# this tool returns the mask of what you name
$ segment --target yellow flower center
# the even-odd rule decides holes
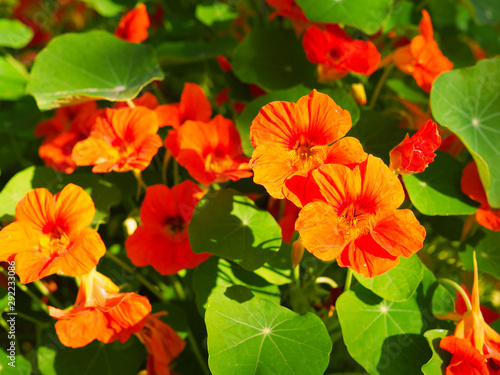
[[[49,251],[51,255],[55,255],[64,250],[66,250],[70,242],[70,240],[67,234],[63,229],[58,226],[54,225],[49,232],[44,234],[41,238],[39,242],[40,247]]]
[[[298,171],[309,171],[317,168],[322,165],[326,156],[325,149],[323,146],[314,146],[312,147],[306,144],[299,144],[289,151],[289,156],[291,160],[292,166]]]
[[[346,238],[349,238],[353,240],[364,234],[368,234],[371,230],[375,219],[375,215],[368,213],[364,210],[359,207],[356,203],[351,203],[340,212],[339,219],[339,230],[340,234]]]

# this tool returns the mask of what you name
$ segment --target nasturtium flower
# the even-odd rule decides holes
[[[327,24],[324,31],[318,27],[314,26],[309,27],[304,35],[302,42],[308,60],[319,65],[320,78],[324,80],[329,80],[341,78],[351,72],[367,75],[371,75],[377,68],[381,56],[374,44],[372,42],[352,39],[346,32],[337,25],[331,24]]]
[[[480,206],[476,212],[475,218],[479,224],[493,231],[500,231],[500,208],[493,208],[489,205],[486,193],[479,174],[476,163],[472,161],[463,169],[461,180],[461,190],[470,198],[480,203]]]
[[[96,266],[99,260],[104,254],[106,250],[103,242],[96,230],[87,227],[93,219],[95,212],[95,207],[91,197],[80,187],[69,183],[63,190],[54,196],[45,188],[36,189],[27,193],[16,205],[15,221],[3,228],[0,232],[0,261],[7,261],[16,260],[16,271],[22,283],[28,283],[56,273],[73,276],[79,276],[87,273]]]
[[[161,127],[167,126],[171,120],[164,109],[167,105],[160,105],[158,100],[155,95],[149,92],[145,92],[140,96],[132,100],[133,105],[149,109],[154,112],[158,120],[158,126]],[[117,109],[120,108],[128,108],[130,107],[128,103],[124,101],[119,101],[114,104],[113,108]]]
[[[212,113],[211,105],[208,99],[205,95],[202,88],[198,85],[194,83],[185,83],[179,103],[166,104],[159,107],[156,112],[162,118],[162,122],[164,122],[175,129],[178,128],[188,120],[206,122],[210,121]]]
[[[253,121],[249,131],[252,144],[255,148],[250,164],[254,172],[254,182],[263,185],[271,196],[278,199],[286,198],[292,201],[296,206],[301,207],[313,198],[310,193],[305,191],[313,180],[310,173],[323,164],[334,163],[348,165],[362,162],[367,156],[358,140],[352,137],[342,138],[352,126],[351,116],[348,111],[341,108],[327,95],[313,90],[310,94],[299,99],[297,103],[281,101],[272,102],[264,106]]]
[[[412,137],[407,134],[404,140],[390,151],[390,169],[398,174],[405,175],[423,172],[431,162],[433,162],[436,155],[434,152],[438,149],[441,143],[441,139],[438,128],[436,123],[429,119]]]
[[[195,254],[191,249],[187,229],[196,205],[203,195],[202,190],[193,182],[188,180],[171,188],[164,185],[154,185],[147,188],[145,197],[140,210],[140,218],[142,223],[125,242],[128,257],[135,266],[143,267],[149,265],[153,266],[161,275],[174,274],[183,269],[196,267],[211,255],[207,253]]]
[[[115,35],[119,38],[132,43],[140,43],[147,39],[148,35],[148,29],[150,25],[150,22],[145,3],[140,5],[126,13],[120,20],[118,25],[115,31]]]
[[[433,36],[433,29],[430,17],[426,10],[422,10],[422,19],[419,24],[419,34],[412,39],[410,44],[399,48],[395,51],[392,57],[395,64],[402,72],[412,75],[420,87],[426,92],[430,92],[433,82],[441,73],[449,71],[453,68],[453,63],[443,55],[438,45]]]
[[[173,329],[167,324],[162,321],[160,317],[167,314],[166,312],[158,312],[160,313],[151,314],[143,329],[135,334],[145,346],[148,352],[147,367],[147,375],[170,375],[169,365],[184,349],[185,343]]]
[[[293,27],[297,36],[301,35],[306,29],[309,26],[314,23],[309,21],[304,13],[300,7],[295,0],[266,0],[267,4],[271,6],[277,10],[272,12],[269,18],[272,20],[277,16],[279,16],[290,19]]]
[[[324,198],[307,204],[300,212],[296,225],[306,249],[319,259],[326,261],[337,260],[337,264],[342,267],[349,267],[356,272],[370,278],[381,274],[397,265],[401,256],[408,258],[422,248],[426,230],[418,221],[411,210],[397,208],[403,203],[405,196],[403,188],[399,180],[380,159],[370,155],[365,161],[351,169],[343,165],[333,164],[324,165],[313,171],[312,174]]]
[[[72,157],[77,166],[94,165],[92,171],[98,173],[114,171],[123,172],[136,169],[143,170],[148,166],[162,144],[161,139],[158,135],[158,120],[156,115],[148,109],[143,107],[134,108],[106,109],[102,115],[98,116],[89,137],[75,145],[72,152]]]
[[[56,332],[61,343],[68,347],[77,348],[85,346],[95,340],[108,343],[119,339],[123,343],[127,341],[131,335],[142,330],[151,313],[151,306],[147,298],[133,293],[119,293],[119,288],[107,277],[93,269],[88,274],[81,276],[81,283],[74,306],[68,310],[63,310],[48,306],[50,315],[58,320],[55,325]]]
[[[477,262],[474,255],[474,281],[471,302],[472,309],[464,313],[455,328],[454,335],[443,338],[440,343],[440,347],[448,352],[452,353],[452,358],[446,370],[446,375],[493,375],[499,373],[500,365],[500,335],[487,324],[484,319],[480,309]]]
[[[480,310],[485,322],[489,324],[495,321],[500,318],[500,314],[483,305],[480,305]],[[466,303],[461,294],[457,290],[456,294],[455,305],[455,312],[461,316],[467,312],[467,307]],[[471,293],[469,293],[465,284],[461,284],[460,286],[468,297],[470,302],[471,298]]]
[[[189,173],[194,179],[202,184],[221,183],[231,180],[233,181],[252,176],[248,163],[249,158],[243,155],[240,136],[237,129],[232,121],[218,115],[207,123],[196,121],[186,121],[180,128],[170,132],[165,144],[180,165],[187,169]]]

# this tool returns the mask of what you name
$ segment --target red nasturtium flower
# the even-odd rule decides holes
[[[187,121],[178,129],[169,133],[165,144],[180,165],[186,168],[192,177],[202,184],[221,183],[231,180],[233,181],[252,176],[248,163],[249,158],[243,155],[240,136],[233,122],[220,114],[207,123],[196,121]]]
[[[121,18],[118,26],[114,34],[119,38],[132,43],[139,43],[147,39],[148,35],[148,29],[150,25],[150,22],[145,3],[140,5],[128,12]]]
[[[88,137],[94,124],[98,111],[96,102],[92,101],[86,103],[60,108],[56,112],[52,118],[38,124],[35,130],[35,136],[45,137],[39,149],[39,155],[46,165],[64,173],[72,173],[77,167],[71,156],[74,145],[78,142]]]
[[[158,115],[167,122],[167,125],[171,126],[175,129],[179,128],[187,120],[206,122],[210,121],[212,113],[211,105],[200,86],[194,83],[185,83],[183,91],[181,95],[180,102],[171,104],[162,105],[160,109],[157,110]]]
[[[148,166],[162,144],[161,139],[158,135],[158,117],[151,111],[143,106],[134,108],[106,109],[104,113],[96,118],[95,124],[89,137],[75,145],[72,152],[72,157],[77,166],[94,165],[92,171],[98,173],[114,171],[123,172],[136,169],[143,170]]]
[[[408,133],[402,142],[390,151],[390,168],[392,171],[402,175],[406,175],[423,172],[428,165],[433,162],[436,155],[434,151],[438,149],[441,143],[441,138],[436,123],[429,119],[410,139]]]
[[[318,69],[321,79],[325,80],[329,80],[341,78],[351,72],[367,75],[372,74],[377,68],[381,56],[374,44],[368,41],[354,40],[342,29],[337,25],[327,24],[324,31],[315,26],[309,27],[304,36],[302,42],[308,60],[315,64],[319,64]]]
[[[297,36],[301,35],[305,31],[307,27],[314,23],[310,22],[298,4],[293,0],[265,0],[269,5],[277,9],[277,10],[272,13],[269,18],[272,20],[277,16],[285,17],[290,19],[293,27]]]
[[[400,48],[395,51],[392,57],[395,64],[402,72],[412,75],[418,84],[425,92],[429,92],[435,79],[443,72],[450,71],[453,67],[453,63],[443,55],[437,43],[433,37],[433,29],[430,17],[426,10],[422,10],[422,19],[419,24],[419,35],[413,38],[410,44]]]
[[[94,203],[89,195],[80,187],[69,183],[63,190],[54,196],[45,188],[36,189],[27,193],[16,205],[15,221],[3,228],[0,232],[0,261],[7,261],[16,260],[16,271],[22,283],[28,283],[55,273],[76,276],[85,274],[95,267],[106,251],[105,246],[98,233],[94,229],[86,228],[92,221],[95,213]]]
[[[411,210],[397,208],[403,203],[405,196],[402,186],[398,179],[380,159],[370,155],[367,159],[352,169],[342,165],[335,164],[323,165],[311,173],[320,189],[323,199],[309,203],[300,212],[296,225],[306,249],[318,258],[325,261],[336,259],[339,266],[350,268],[366,277],[373,277],[381,274],[397,265],[399,261],[399,256],[409,257],[422,248],[426,230],[421,226]]]
[[[263,185],[271,196],[279,199],[286,198],[291,200],[296,206],[301,207],[313,198],[305,191],[312,179],[311,172],[323,164],[336,163],[345,165],[362,162],[367,156],[358,140],[352,137],[342,138],[352,126],[350,114],[339,106],[327,95],[313,90],[310,94],[299,99],[297,103],[278,101],[265,105],[253,121],[250,130],[251,142],[255,148],[250,164],[254,172],[254,182]]]
[[[118,339],[123,343],[129,339],[131,335],[140,331],[146,322],[151,312],[151,306],[147,298],[133,293],[119,293],[119,288],[107,277],[93,269],[88,274],[81,276],[81,283],[74,306],[68,310],[61,310],[48,305],[49,314],[58,320],[55,325],[56,332],[63,345],[74,348],[82,347],[96,340],[109,343]]]
[[[158,312],[160,313],[151,314],[143,329],[136,334],[139,339],[145,345],[148,352],[147,367],[147,375],[170,375],[169,364],[184,350],[185,343],[174,330],[160,319],[161,316],[166,315],[166,312]]]
[[[493,375],[499,373],[500,365],[500,335],[489,326],[485,321],[481,312],[479,299],[477,263],[474,254],[474,281],[471,302],[472,309],[463,314],[455,329],[454,335],[443,338],[440,343],[440,347],[453,354],[446,371],[446,375]]]
[[[464,168],[461,179],[461,188],[464,193],[472,199],[480,203],[481,204],[476,213],[476,219],[479,224],[493,231],[500,231],[500,208],[493,208],[489,205],[486,193],[479,174],[476,163],[472,161]]]
[[[140,216],[142,224],[124,241],[128,256],[134,265],[141,267],[152,265],[161,275],[174,274],[183,269],[196,267],[211,255],[207,253],[195,254],[191,249],[187,229],[196,205],[203,195],[202,190],[193,182],[188,180],[169,189],[166,185],[154,185],[147,188],[145,197],[141,207]]]

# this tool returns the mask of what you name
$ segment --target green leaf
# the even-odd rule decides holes
[[[477,204],[466,196],[461,190],[460,180],[464,166],[458,160],[446,153],[438,151],[435,159],[424,172],[412,175],[403,176],[403,180],[411,200],[415,207],[422,213],[429,216],[438,215],[467,215],[474,214],[477,209]]]
[[[108,17],[113,17],[117,15],[117,14],[126,10],[134,7],[136,0],[83,0],[90,4],[101,16]]]
[[[432,313],[435,315],[444,315],[450,312],[455,312],[455,307],[456,291],[450,285],[442,283],[438,285],[434,291],[432,297]]]
[[[9,108],[3,108],[0,112],[0,130],[14,134],[17,136],[28,139],[34,139],[34,124],[38,123],[41,119],[41,114],[34,99],[30,96],[26,96],[21,99],[14,102],[12,104]]]
[[[26,95],[26,85],[28,74],[23,65],[11,57],[9,58],[0,56],[0,100],[16,100]]]
[[[39,167],[31,166],[18,173],[11,178],[0,193],[0,218],[3,220],[14,217],[16,205],[24,196],[28,192],[37,188],[46,188],[54,194],[60,192],[68,183],[73,183],[82,187],[92,198],[95,204],[96,213],[91,225],[106,222],[109,217],[109,207],[116,204],[121,200],[120,190],[114,185],[102,179],[97,175],[90,173],[75,173],[71,175],[65,175],[47,167]]]
[[[0,348],[0,370],[3,375],[31,375],[31,365],[29,361],[25,359],[22,355],[18,354],[15,355],[15,359],[10,357],[10,353],[6,351],[2,348]],[[5,342],[5,348],[9,350],[10,341],[4,342]],[[4,331],[3,334],[7,335]]]
[[[226,39],[219,39],[209,43],[192,41],[173,41],[165,42],[159,45],[156,50],[159,60],[162,65],[169,65],[184,64],[214,58],[218,55],[222,55],[227,53],[227,51],[233,48],[235,44],[234,40]]]
[[[432,358],[421,368],[424,375],[441,375],[445,373],[447,365],[451,358],[451,353],[448,352],[440,348],[439,345],[441,339],[452,334],[450,331],[442,329],[437,329],[433,330],[425,331],[424,335],[426,338],[433,353]]]
[[[280,292],[277,286],[271,284],[259,276],[223,259],[213,257],[196,268],[193,280],[193,285],[196,296],[196,302],[199,310],[203,313],[206,308],[209,296],[217,290],[222,289],[225,291],[228,286],[237,285],[243,285],[252,291],[256,296],[268,299],[279,304],[280,300]]]
[[[21,22],[17,20],[5,19],[0,19],[0,46],[14,48],[22,48],[26,46],[32,39],[34,34],[32,29],[25,25]]]
[[[500,280],[500,232],[495,232],[485,229],[479,230],[471,237],[464,242],[462,246],[465,248],[465,251],[459,253],[460,257],[466,269],[473,271],[473,252],[476,251],[476,257],[479,271],[488,273]]]
[[[338,0],[334,1],[330,0],[295,0],[302,9],[309,21],[324,23],[340,23],[350,25],[358,28],[370,35],[375,33],[379,30],[386,19],[392,8],[393,0]]]
[[[38,369],[42,375],[68,375],[81,374],[104,375],[118,374],[123,375],[136,375],[141,369],[141,365],[144,364],[147,356],[144,345],[134,336],[123,344],[118,340],[108,344],[97,341],[92,342],[84,347],[75,349],[66,347],[61,344],[53,331],[50,331],[44,339],[45,342],[38,349]]]
[[[216,2],[210,5],[204,5],[200,4],[196,6],[195,17],[201,22],[207,26],[211,26],[215,23],[220,22],[230,21],[236,19],[239,15],[239,13],[232,10],[230,5],[224,3]]]
[[[301,316],[268,300],[250,296],[250,299],[240,303],[231,298],[231,288],[224,293],[219,291],[210,297],[205,317],[208,334],[209,368],[214,375],[237,374],[291,374],[312,375],[323,374],[328,364],[332,344],[325,326],[316,315],[309,313]]]
[[[261,28],[252,30],[236,48],[233,55],[232,66],[234,74],[243,82],[256,84],[268,91],[284,89],[306,82],[314,81],[315,66],[307,60],[301,44],[292,30]]]
[[[499,120],[500,112],[500,59],[481,60],[476,66],[470,68],[458,69],[441,74],[434,82],[431,92],[431,106],[433,115],[440,124],[447,127],[460,138],[475,160],[491,206],[500,208],[500,170],[497,166],[500,153],[500,124]]]
[[[386,21],[383,26],[383,32],[386,33],[392,30],[397,26],[404,26],[412,24],[411,17],[415,4],[409,1],[400,1],[395,4],[394,8]]]
[[[225,189],[214,191],[209,191],[196,207],[188,228],[191,247],[195,253],[207,252],[233,261],[246,269],[251,271],[260,267],[265,263],[278,251],[281,244],[281,231],[278,224],[269,212],[259,209],[252,200],[231,189]]]
[[[273,255],[272,258],[261,267],[255,270],[254,273],[265,279],[267,281],[275,285],[279,285],[290,284],[293,280],[292,271],[292,246],[294,241],[298,239],[298,232],[295,232],[289,244],[283,241],[278,252]]]
[[[395,267],[381,275],[373,278],[368,278],[356,273],[353,274],[361,284],[379,296],[389,301],[393,301],[397,302],[404,301],[411,297],[419,285],[423,277],[423,266],[417,254],[409,258],[400,258],[399,264]]]
[[[489,24],[493,25],[500,22],[500,3],[496,0],[470,0],[474,8],[477,23],[482,24]]]
[[[399,79],[390,79],[385,82],[386,86],[393,90],[397,94],[399,98],[410,101],[416,103],[423,103],[427,104],[428,100],[426,96],[422,92],[415,89],[406,84],[405,82]]]
[[[354,359],[365,368],[370,375],[387,374],[413,374],[432,356],[421,332],[425,326],[424,317],[420,309],[425,307],[419,304],[417,291],[410,299],[403,302],[391,302],[382,299],[357,283],[352,289],[342,294],[337,301],[336,306],[344,340],[349,352]]]
[[[395,117],[380,114],[372,110],[368,110],[362,109],[359,121],[346,135],[358,138],[364,148],[365,152],[370,153],[382,159],[389,166],[389,151],[404,139],[406,131],[399,127],[401,120]]]
[[[122,101],[134,98],[146,85],[155,80],[161,80],[164,76],[160,69],[153,49],[146,45],[129,43],[122,40],[104,31],[92,31],[78,34],[70,33],[55,37],[36,58],[28,83],[27,91],[34,96],[40,109],[46,110],[89,100],[104,99],[112,101]]]

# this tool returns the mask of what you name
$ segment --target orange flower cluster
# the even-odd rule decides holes
[[[426,10],[422,10],[422,19],[419,25],[419,35],[413,38],[410,44],[397,49],[391,57],[398,68],[404,73],[412,75],[420,87],[426,92],[430,92],[433,82],[441,73],[449,71],[453,68],[453,63],[443,55],[437,43],[433,37],[433,29],[430,17]]]
[[[243,155],[240,136],[233,122],[219,115],[210,120],[211,112],[210,104],[199,86],[192,84],[186,84],[179,104],[170,106],[173,115],[171,124],[174,128],[165,139],[165,146],[172,154],[179,164],[186,168],[192,177],[202,184],[207,185],[211,183],[222,183],[230,180],[234,181],[253,175],[249,170],[247,157]]]
[[[374,44],[368,41],[354,40],[342,29],[337,25],[327,24],[324,31],[318,27],[312,26],[307,29],[302,41],[307,59],[313,63],[318,64],[318,72],[321,80],[327,80],[339,79],[351,72],[367,75],[371,75],[376,70],[380,60],[381,56]]]
[[[140,215],[142,225],[137,228],[133,234],[128,237],[125,243],[128,257],[134,265],[141,267],[151,265],[162,275],[174,274],[185,268],[194,268],[209,257],[209,253],[196,254],[191,250],[187,229],[195,207],[204,194],[199,187],[191,181],[186,181],[170,189],[164,185],[155,185],[148,188],[141,208]]]
[[[500,231],[500,208],[493,208],[489,205],[486,193],[480,178],[476,163],[472,161],[464,168],[461,179],[461,188],[464,193],[472,199],[480,203],[480,206],[476,212],[476,219],[479,224],[493,231]]]
[[[89,195],[79,186],[69,184],[59,193],[54,196],[44,188],[36,189],[27,193],[16,206],[15,221],[3,228],[0,232],[0,261],[7,261],[16,260],[16,271],[22,283],[29,283],[55,273],[73,276],[79,276],[87,273],[96,266],[99,260],[104,254],[106,250],[100,236],[94,229],[86,228],[91,222],[95,213],[94,203]]]
[[[404,191],[398,179],[381,160],[365,153],[358,140],[350,137],[344,137],[352,125],[349,112],[341,109],[329,96],[313,90],[310,94],[299,99],[297,103],[273,102],[263,107],[253,122],[250,129],[251,141],[255,148],[250,163],[254,171],[254,181],[264,186],[273,198],[286,198],[301,208],[295,227],[300,233],[304,247],[320,259],[327,261],[335,259],[340,266],[347,266],[367,277],[377,276],[398,264],[400,256],[408,257],[423,247],[425,231],[410,210],[397,210],[404,200]]]
[[[442,339],[439,347],[453,354],[446,371],[446,375],[493,375],[499,373],[500,363],[500,335],[487,324],[484,319],[480,309],[478,279],[478,272],[476,259],[474,253],[474,281],[471,302],[472,309],[466,312],[460,317],[453,336],[448,336]]]

